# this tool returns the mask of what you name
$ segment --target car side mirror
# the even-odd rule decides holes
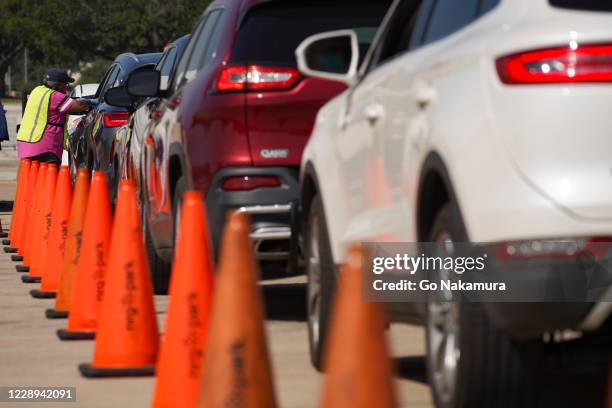
[[[305,39],[297,48],[295,53],[297,58],[298,68],[304,75],[323,79],[336,80],[351,85],[357,74],[359,55],[359,47],[357,35],[353,30],[336,30],[313,35]]]
[[[114,106],[127,108],[131,108],[134,102],[134,97],[129,94],[128,93],[125,86],[119,86],[107,90],[104,96],[104,101],[109,104]]]
[[[126,82],[127,93],[135,97],[151,97],[158,96],[160,92],[160,72],[148,67],[135,70],[129,76]]]

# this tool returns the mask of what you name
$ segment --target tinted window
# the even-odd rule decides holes
[[[204,54],[204,58],[201,65],[203,67],[210,63],[217,55],[217,50],[221,39],[221,35],[224,31],[224,14],[225,13],[221,12],[216,23],[211,37],[208,43],[206,51]]]
[[[589,11],[612,11],[612,0],[550,0],[550,5],[557,7],[580,10]]]
[[[203,18],[198,25],[194,31],[192,36],[181,57],[176,68],[176,74],[173,81],[173,87],[176,91],[176,89],[183,81],[189,60],[195,45],[197,41],[198,36],[204,25],[206,21],[206,18]]]
[[[368,69],[378,65],[383,62],[409,49],[411,43],[411,39],[416,36],[419,37],[418,30],[420,25],[425,25],[430,8],[432,1],[409,0],[405,0],[399,3],[387,25],[383,37],[376,50],[373,58],[373,62]],[[423,19],[425,23],[420,23]],[[420,35],[422,37],[422,30]]]
[[[500,2],[500,0],[482,0],[481,2],[480,11],[480,15],[484,14],[496,7]]]
[[[116,64],[113,69],[110,73],[103,87],[101,87],[100,91],[100,95],[104,95],[108,89],[109,89],[115,86],[116,80],[118,76],[120,71],[120,67]]]
[[[429,43],[443,38],[467,25],[476,18],[478,10],[479,0],[437,0],[430,19],[425,36],[425,43]]]
[[[175,47],[171,47],[171,48],[167,50],[162,59],[158,64],[155,69],[160,72],[160,89],[165,91],[168,87],[168,81],[177,56],[177,51]]]
[[[105,89],[108,82],[110,78],[115,72],[116,68],[118,70],[117,65],[113,64],[105,74],[103,78],[100,82],[100,85],[97,90],[96,94],[96,98],[99,98],[102,94],[103,96],[102,90]]]
[[[294,53],[297,46],[307,37],[318,32],[352,28],[358,33],[360,47],[360,55],[364,55],[373,39],[375,33],[388,7],[388,2],[368,2],[377,4],[371,4],[361,1],[311,1],[277,2],[271,2],[252,8],[245,17],[238,32],[230,59],[233,62],[256,62],[295,66],[296,62]]]
[[[425,0],[421,4],[415,24],[413,35],[411,36],[409,48],[412,49],[416,48],[422,44],[424,37],[425,30],[430,19],[431,14],[435,1],[433,0]]]
[[[216,25],[221,12],[217,10],[212,12],[208,17],[204,26],[197,36],[193,51],[189,61],[185,75],[185,79],[188,81],[192,80],[196,75],[198,71],[202,68],[204,63],[206,50],[208,46],[209,40]]]

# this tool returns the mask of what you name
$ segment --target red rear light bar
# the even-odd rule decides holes
[[[300,76],[299,72],[296,69],[284,67],[273,67],[258,65],[251,65],[247,66],[234,66],[224,67],[220,73],[217,82],[217,90],[222,92],[227,91],[260,91],[283,90],[289,89],[296,83]]]
[[[118,127],[122,126],[128,122],[128,112],[123,112],[120,111],[116,112],[107,112],[103,114],[103,121],[105,127]]]
[[[280,180],[275,176],[236,176],[232,177],[229,177],[224,180],[222,189],[230,191],[249,191],[258,188],[275,187],[279,187],[281,184]]]
[[[498,74],[502,82],[506,84],[531,84],[554,83],[612,82],[612,45],[586,45],[578,46],[574,42],[571,46],[527,51],[506,56],[496,59],[496,65]]]

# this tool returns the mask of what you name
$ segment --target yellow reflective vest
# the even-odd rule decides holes
[[[22,142],[35,143],[39,142],[42,138],[47,125],[59,126],[63,126],[64,130],[64,145],[66,141],[67,132],[66,123],[62,124],[48,123],[48,113],[51,96],[54,90],[41,84],[33,90],[29,96],[17,136],[17,140]]]

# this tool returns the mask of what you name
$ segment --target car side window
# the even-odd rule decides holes
[[[424,24],[420,22],[426,19],[431,7],[432,0],[417,1],[413,0],[406,0],[399,3],[385,29],[383,36],[379,42],[373,56],[368,70],[372,69],[408,50],[411,48],[411,40],[417,32],[418,26]]]
[[[120,69],[119,65],[115,65],[112,72],[109,75],[103,87],[101,87],[100,94],[101,97],[105,97],[104,96],[107,90],[113,87],[118,76],[120,71]]]
[[[193,50],[200,32],[205,24],[208,17],[203,17],[194,31],[180,59],[176,68],[172,86],[174,92],[183,83],[187,67]]]
[[[202,62],[202,67],[207,66],[217,55],[217,50],[221,39],[221,35],[224,31],[224,18],[225,14],[222,9],[219,13],[219,16],[213,29],[213,32],[204,55],[204,58]]]
[[[443,38],[459,30],[470,23],[477,18],[479,10],[479,0],[464,0],[460,1],[454,0],[437,0],[431,15],[424,38],[424,45]]]
[[[192,80],[203,66],[205,59],[205,55],[211,36],[219,18],[221,11],[219,10],[215,10],[210,13],[203,28],[200,31],[196,39],[192,54],[188,63],[185,75],[185,80],[188,81]]]
[[[108,70],[101,81],[100,82],[100,86],[99,86],[95,95],[95,98],[98,99],[103,95],[102,91],[106,89],[106,86],[109,81],[110,77],[113,75],[117,68],[117,64],[113,64]]]
[[[155,69],[160,72],[160,90],[167,90],[169,83],[169,78],[176,59],[177,51],[175,47],[171,47],[173,48],[168,49],[163,58],[158,64]]]
[[[479,15],[482,15],[488,12],[497,6],[500,2],[500,0],[482,0],[481,2]]]

